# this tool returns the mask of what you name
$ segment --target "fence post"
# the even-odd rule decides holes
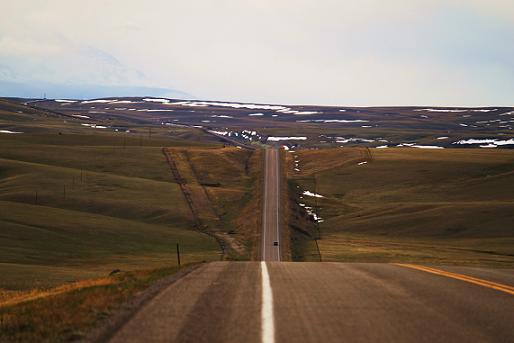
[[[179,269],[181,266],[180,253],[179,244],[178,242],[176,245],[177,262]]]

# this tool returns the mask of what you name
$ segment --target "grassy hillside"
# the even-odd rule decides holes
[[[409,149],[370,149],[371,154],[364,148],[301,151],[288,154],[290,179],[299,187],[295,201],[315,208],[323,221],[319,224],[321,238],[318,242],[323,260],[352,261],[404,261],[455,264],[485,264],[502,266],[514,264],[514,150],[491,151],[464,149],[429,150]],[[298,195],[306,189],[325,197],[320,198]],[[295,158],[301,171],[293,171]]]
[[[219,149],[192,148],[188,149],[176,148],[169,150],[180,174],[186,184],[195,206],[199,209],[199,218],[202,224],[210,228],[215,235],[226,242],[230,257],[248,259],[256,258],[258,253],[258,240],[260,229],[260,184],[262,176],[262,151],[251,151],[231,147]]]
[[[0,289],[10,291],[40,287],[57,286],[65,282],[94,277],[103,277],[114,269],[130,270],[154,268],[176,264],[175,245],[180,242],[183,263],[220,259],[219,245],[211,237],[194,230],[193,218],[182,193],[172,176],[162,152],[162,146],[185,147],[208,147],[213,150],[221,145],[207,144],[201,131],[187,128],[147,127],[97,129],[82,125],[84,120],[0,99],[0,128],[7,131],[0,133],[0,273]],[[123,125],[122,119],[117,119],[116,125]]]
[[[4,138],[0,150],[0,220],[2,231],[0,238],[0,270],[10,278],[0,278],[0,287],[13,289],[55,285],[61,282],[83,278],[104,275],[113,269],[130,269],[152,267],[175,263],[175,243],[181,243],[184,261],[194,261],[219,258],[216,242],[205,235],[192,231],[192,217],[179,188],[172,178],[160,147],[127,146],[123,148],[106,145],[88,145],[95,137],[82,137],[85,145],[76,145],[76,137],[68,135],[75,144],[64,145],[65,136],[60,136],[63,144],[40,144],[41,137],[36,135],[32,144],[29,136],[23,135],[23,141]]]
[[[177,271],[176,244],[180,244],[182,265],[225,258],[250,258],[255,255],[259,226],[254,214],[259,210],[261,153],[225,147],[203,131],[193,128],[150,125],[146,127],[118,119],[100,122],[106,129],[84,126],[81,120],[0,100],[0,129],[5,131],[0,134],[0,342],[66,341],[81,338],[86,331],[105,318],[121,304],[142,291],[157,279]],[[165,153],[171,153],[183,178],[176,179]],[[189,204],[185,192],[191,195],[194,204]],[[122,271],[110,277],[109,272],[118,269]],[[223,256],[219,245],[226,247]]]

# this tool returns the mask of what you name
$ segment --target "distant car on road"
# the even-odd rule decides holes
[[[279,245],[278,241],[274,241],[273,244],[274,246],[278,246]]]

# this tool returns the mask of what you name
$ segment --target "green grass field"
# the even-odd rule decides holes
[[[193,196],[197,200],[200,207],[204,209],[204,220],[233,248],[230,258],[243,259],[250,259],[257,256],[259,250],[258,243],[260,228],[260,201],[262,170],[262,150],[252,151],[230,147],[215,150],[202,148],[178,149],[172,149],[177,164],[182,176],[187,182]],[[212,210],[210,217],[207,211],[208,207]]]
[[[409,262],[510,266],[514,264],[514,168],[514,150],[448,149],[444,150],[396,149],[373,149],[371,159],[362,148],[303,151],[289,154],[289,174],[294,183],[307,190],[321,194],[326,198],[303,197],[295,200],[316,207],[324,222],[320,223],[321,238],[318,242],[324,261],[360,261]],[[300,173],[292,171],[293,155],[299,162]]]
[[[16,134],[0,133],[0,342],[57,342],[83,338],[87,331],[109,316],[117,307],[148,287],[158,279],[177,271],[176,243],[180,245],[181,265],[223,259],[219,245],[212,233],[237,249],[225,254],[224,258],[246,259],[256,253],[258,222],[252,218],[259,207],[260,188],[256,187],[261,173],[261,153],[226,147],[199,129],[180,127],[143,127],[117,120],[108,124],[125,126],[130,132],[84,127],[80,121],[0,100],[0,128],[23,133]],[[204,197],[193,197],[200,217],[208,219],[206,229],[211,235],[201,232],[195,225],[193,214],[180,186],[175,179],[163,152],[163,146],[178,154],[179,167],[191,192]],[[109,277],[109,273],[117,268],[122,272]]]
[[[176,264],[176,243],[180,244],[183,263],[220,259],[219,247],[214,239],[193,229],[192,215],[162,153],[162,146],[215,149],[222,146],[210,142],[200,130],[184,128],[144,127],[128,128],[130,133],[85,127],[77,120],[60,116],[7,101],[0,100],[0,126],[11,131],[24,132],[20,134],[0,133],[0,289],[7,291],[52,287],[72,281],[106,276],[112,269],[131,270],[151,269]]]

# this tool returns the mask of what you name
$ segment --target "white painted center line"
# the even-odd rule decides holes
[[[262,261],[261,264],[262,286],[262,297],[261,320],[261,325],[262,343],[274,343],[275,341],[274,314],[273,311],[273,297],[271,285],[268,271],[267,266],[265,261]]]

